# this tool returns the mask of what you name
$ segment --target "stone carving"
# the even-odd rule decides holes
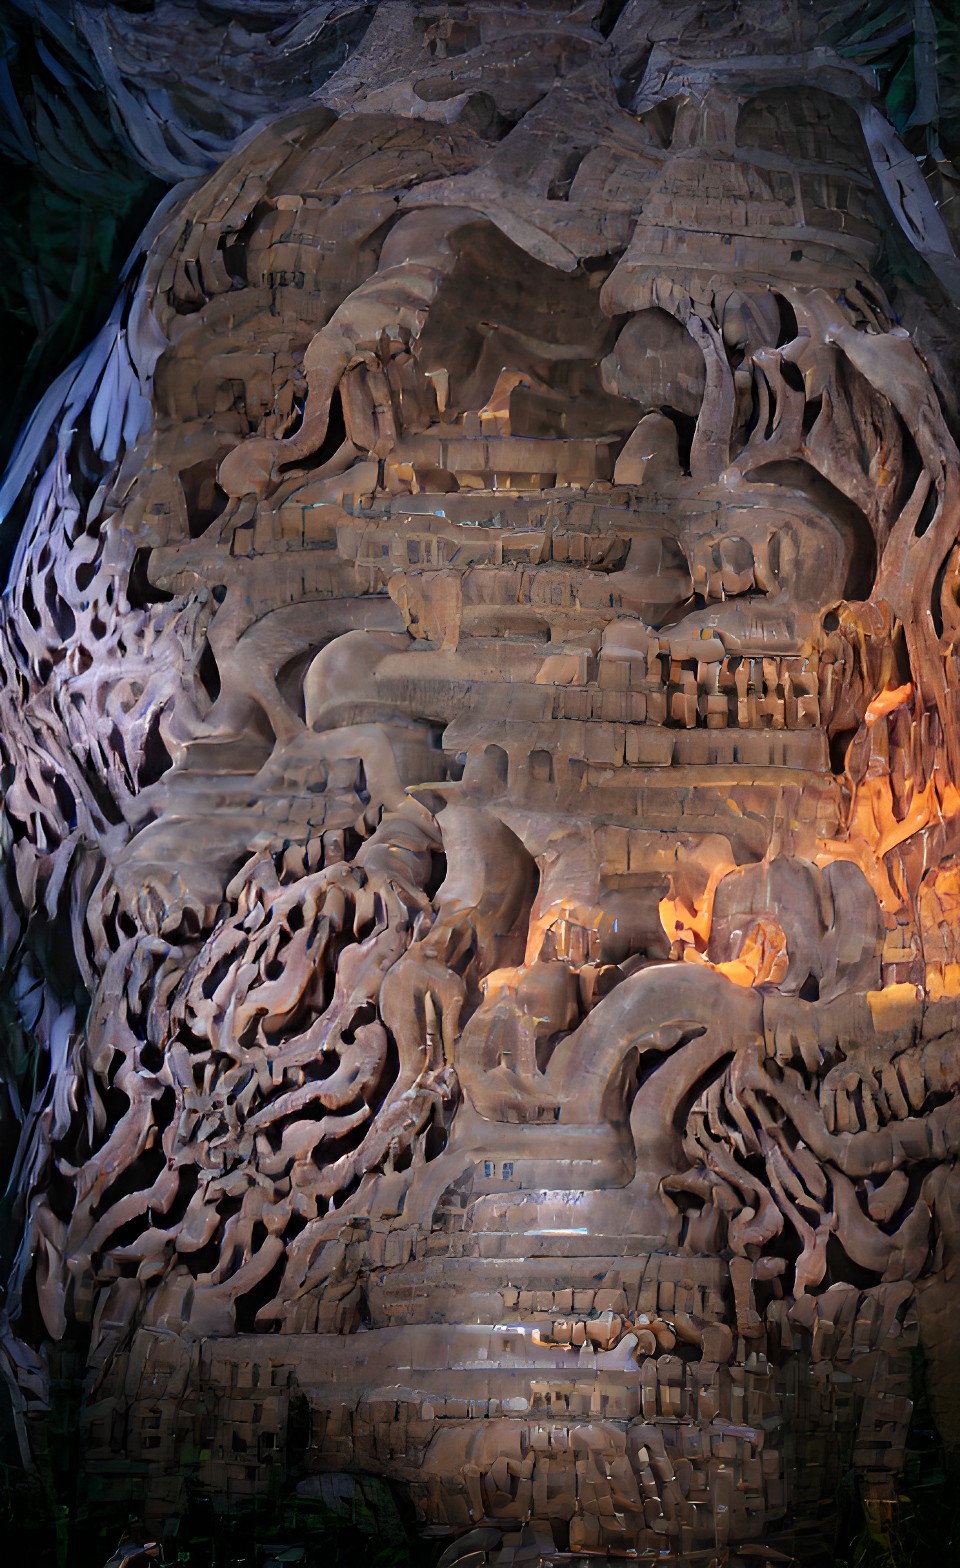
[[[944,1436],[958,1432],[948,1361],[958,1252],[960,781],[956,654],[960,476],[951,397],[922,295],[889,301],[874,261],[882,236],[898,222],[942,291],[957,283],[951,241],[919,175],[908,178],[864,76],[819,44],[816,19],[631,6],[605,40],[582,11],[387,7],[319,104],[277,120],[171,206],[37,469],[2,623],[5,945],[19,1025],[48,1069],[24,1113],[16,1173],[24,1240],[9,1274],[6,1355],[24,1436],[42,1416],[53,1345],[85,1344],[87,1482],[95,1499],[143,1494],[156,1517],[178,1510],[191,1475],[225,1499],[250,1495],[276,1474],[379,1470],[409,1483],[426,1524],[482,1554],[501,1541],[536,1560],[559,1548],[668,1553],[669,1562],[783,1537],[852,1462],[875,1506],[890,1498],[910,1419],[908,1356],[919,1335],[936,1368]]]

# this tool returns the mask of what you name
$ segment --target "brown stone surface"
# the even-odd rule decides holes
[[[898,222],[947,291],[957,264],[922,184],[890,185],[892,135],[860,74],[818,43],[816,18],[630,4],[606,41],[585,9],[386,6],[320,103],[270,125],[171,208],[126,304],[126,322],[36,490],[2,621],[8,948],[42,926],[74,951],[76,994],[48,979],[37,941],[15,949],[21,1014],[50,1057],[20,1161],[25,1240],[11,1280],[9,1349],[28,1426],[44,1409],[42,1342],[89,1338],[85,1443],[91,1492],[176,1513],[189,1477],[233,1500],[305,1471],[377,1470],[404,1481],[436,1530],[555,1528],[571,1549],[669,1551],[668,1561],[788,1536],[852,1464],[873,1500],[891,1497],[911,1415],[909,1362],[919,1334],[933,1365],[943,1437],[960,1444],[954,1358],[960,1150],[960,762],[956,661],[960,471],[943,388],[879,283],[877,248]]]

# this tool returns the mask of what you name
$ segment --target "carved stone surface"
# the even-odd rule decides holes
[[[950,388],[924,293],[884,291],[876,254],[893,226],[914,246],[929,297],[953,298],[959,272],[944,222],[858,71],[822,43],[823,22],[804,8],[633,5],[604,39],[587,8],[385,6],[319,102],[275,121],[166,207],[108,332],[80,372],[31,480],[32,502],[1,620],[6,954],[21,1025],[49,1072],[24,1114],[16,1176],[24,1239],[8,1281],[6,1355],[25,1437],[43,1414],[51,1343],[83,1343],[88,1375],[84,1441],[91,1497],[144,1496],[156,1517],[179,1510],[188,1479],[231,1499],[322,1469],[380,1471],[405,1482],[436,1531],[500,1526],[533,1562],[557,1546],[669,1554],[669,1562],[776,1537],[854,1466],[874,1501],[891,1497],[910,1419],[909,1353],[922,1340],[944,1439],[960,1442],[951,1319],[960,1235],[960,750],[956,661],[960,477]]]

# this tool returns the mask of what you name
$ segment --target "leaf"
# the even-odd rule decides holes
[[[916,90],[914,71],[914,47],[911,45],[904,63],[896,73],[887,90],[886,103],[890,119],[898,131],[903,131],[906,127],[915,102]]]

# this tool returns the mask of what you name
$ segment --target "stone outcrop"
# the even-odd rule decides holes
[[[960,1440],[950,1369],[960,1196],[960,746],[956,656],[960,474],[947,389],[882,285],[877,253],[898,224],[945,300],[957,282],[950,237],[859,71],[821,42],[822,23],[804,8],[633,5],[604,38],[589,7],[380,7],[362,43],[313,102],[273,121],[169,205],[40,467],[1,622],[6,954],[22,1027],[49,1072],[25,1113],[16,1175],[24,1238],[9,1281],[7,1356],[26,1443],[45,1406],[45,1345],[83,1342],[88,1372],[84,1446],[92,1497],[144,1495],[156,1517],[178,1511],[190,1476],[224,1499],[325,1469],[382,1472],[409,1484],[425,1523],[476,1551],[577,1549],[658,1551],[691,1565],[705,1552],[776,1543],[852,1464],[876,1508],[892,1496],[910,1419],[909,1353],[923,1340],[945,1438]]]

